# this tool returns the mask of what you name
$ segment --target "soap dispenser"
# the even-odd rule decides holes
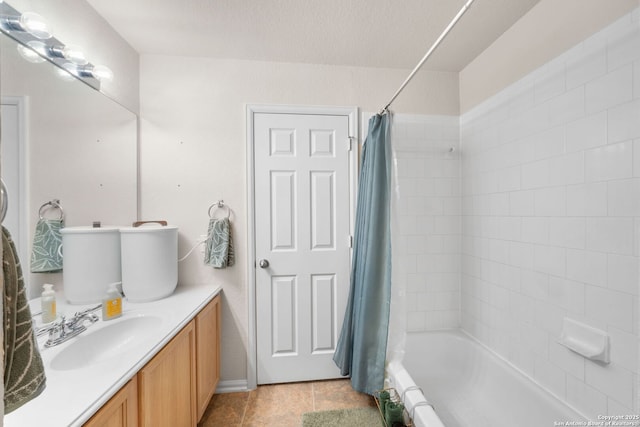
[[[53,284],[43,284],[43,290],[41,297],[42,319],[43,323],[48,323],[54,321],[56,318],[56,304],[55,293],[53,290]]]
[[[120,317],[122,314],[122,297],[117,287],[120,283],[116,282],[108,285],[107,291],[103,299],[102,304],[102,319],[105,321],[114,319]]]

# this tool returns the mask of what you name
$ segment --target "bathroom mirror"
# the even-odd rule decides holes
[[[66,226],[91,225],[95,220],[104,225],[129,225],[137,219],[137,116],[101,93],[67,74],[62,76],[59,67],[46,61],[39,63],[28,62],[18,52],[16,42],[2,33],[0,43],[0,95],[2,99],[2,175],[9,189],[8,217],[4,223],[11,232],[17,244],[30,297],[38,296],[42,283],[61,283],[61,273],[29,273],[30,244],[39,216],[39,208],[48,201],[58,199],[64,210]]]

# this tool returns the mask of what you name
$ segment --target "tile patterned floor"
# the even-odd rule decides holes
[[[198,427],[300,427],[302,416],[306,412],[371,406],[375,406],[375,402],[371,396],[353,391],[348,379],[333,380],[299,383],[268,385],[259,386],[256,390],[246,392],[219,394],[214,395]]]

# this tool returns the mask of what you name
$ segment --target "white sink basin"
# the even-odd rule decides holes
[[[138,316],[118,320],[94,330],[89,326],[87,330],[77,337],[72,339],[71,343],[51,360],[51,369],[65,371],[94,365],[97,363],[121,356],[136,346],[149,339],[152,331],[157,329],[162,322],[161,317],[151,316]]]

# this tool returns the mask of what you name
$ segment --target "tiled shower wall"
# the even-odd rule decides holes
[[[640,14],[637,9],[461,117],[462,223],[461,327],[561,398],[589,416],[638,413],[638,313],[640,214]],[[608,332],[611,342],[611,364],[603,365],[585,359],[557,344],[565,316]],[[418,299],[427,297],[427,291],[414,284]],[[409,165],[418,160],[405,159]],[[414,315],[416,326],[421,319]]]
[[[460,311],[460,215],[459,118],[448,116],[426,116],[394,115],[392,137],[398,182],[399,194],[397,210],[398,237],[394,237],[394,278],[402,281],[407,293],[406,304],[408,331],[415,331],[454,328],[459,327]]]

